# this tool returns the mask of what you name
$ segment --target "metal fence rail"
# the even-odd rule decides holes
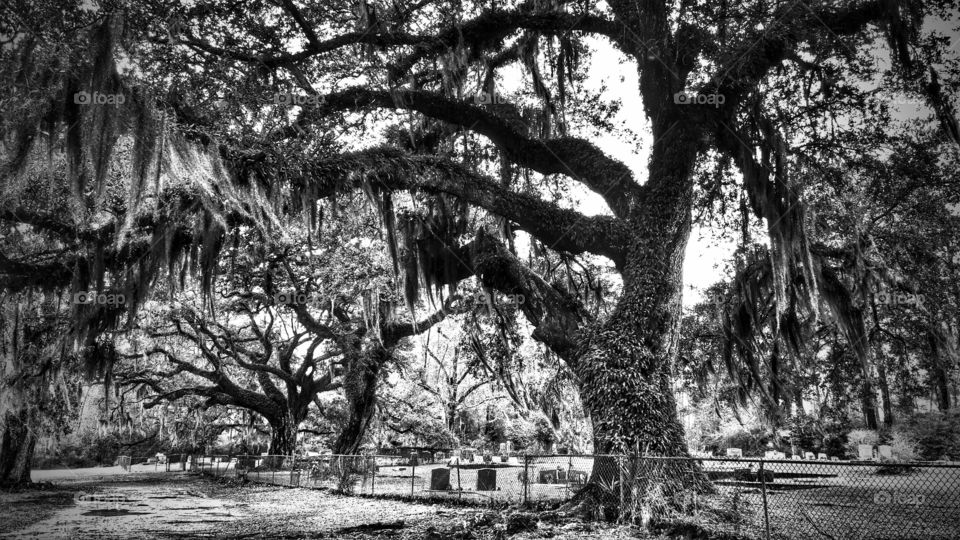
[[[365,455],[326,455],[318,457],[262,456],[190,456],[186,469],[223,477],[242,477],[250,481],[295,487],[336,489],[348,493],[416,498],[437,497],[480,502],[530,503],[567,501],[587,485],[619,507],[621,515],[637,518],[659,505],[695,519],[710,512],[729,515],[726,525],[736,533],[759,538],[807,539],[811,538],[882,539],[960,538],[960,464],[774,460],[718,458],[672,458],[596,455],[533,455],[477,460]],[[700,480],[708,489],[685,489]]]

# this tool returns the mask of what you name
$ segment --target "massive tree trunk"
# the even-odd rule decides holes
[[[894,424],[894,415],[889,384],[885,367],[882,363],[878,363],[878,382],[880,387],[883,416],[883,422],[885,426],[890,427]]]
[[[0,439],[0,486],[27,484],[31,482],[30,470],[36,442],[36,438],[30,426],[30,415],[25,409],[16,413],[9,411],[5,413],[3,418],[2,435]]]
[[[335,442],[333,450],[335,454],[358,454],[365,435],[376,409],[376,394],[380,371],[390,353],[381,347],[372,353],[358,355],[349,362],[344,378],[343,386],[348,402],[349,414],[346,424]]]
[[[623,271],[623,292],[614,313],[602,328],[588,336],[581,356],[576,360],[574,369],[580,381],[583,403],[590,413],[593,424],[596,453],[628,453],[645,455],[686,457],[688,452],[671,382],[671,373],[679,331],[684,252],[691,229],[692,184],[690,180],[691,168],[697,153],[697,144],[678,127],[657,138],[650,164],[651,176],[649,198],[643,206],[644,211],[633,217],[637,232],[629,251]],[[654,131],[665,130],[661,123]]]
[[[573,366],[580,383],[581,397],[593,423],[595,453],[684,458],[689,455],[673,389],[671,371],[676,356],[679,333],[684,252],[690,234],[692,189],[690,174],[698,144],[684,133],[683,127],[660,133],[653,151],[648,198],[642,212],[632,217],[637,233],[630,246],[622,272],[623,291],[614,312],[605,324],[587,335]],[[684,460],[628,459],[624,471],[627,493],[636,493],[642,500],[653,494],[666,505],[676,504],[684,490],[710,491],[710,485],[697,463]],[[598,499],[612,516],[619,500],[601,487],[618,481],[619,466],[613,458],[595,460],[590,489],[583,490],[584,496]],[[654,131],[665,129],[662,123]]]
[[[270,447],[268,453],[271,455],[292,455],[296,449],[297,437],[299,423],[289,412],[280,416],[268,419],[272,431]]]
[[[861,390],[861,404],[865,423],[868,429],[875,430],[878,428],[876,394],[872,382],[869,377],[865,377]]]

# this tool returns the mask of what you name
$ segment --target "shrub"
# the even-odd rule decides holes
[[[895,430],[892,435],[889,444],[891,446],[894,459],[898,461],[912,461],[917,460],[919,456],[917,443],[906,433],[900,430]]]
[[[849,432],[847,436],[847,451],[849,456],[856,458],[858,455],[858,445],[876,445],[880,442],[879,434],[873,430],[856,429]]]
[[[549,420],[543,416],[538,416],[534,422],[534,437],[537,443],[545,450],[549,450],[556,441],[556,434]]]
[[[742,428],[718,433],[706,439],[705,444],[706,449],[718,455],[724,454],[727,448],[738,448],[742,449],[744,456],[761,456],[766,448],[765,444],[769,437],[763,428],[759,427],[748,429]]]
[[[910,440],[915,441],[919,457],[924,460],[955,459],[960,459],[960,411],[951,411],[945,413],[939,412],[923,413],[914,415],[908,418],[899,428]]]

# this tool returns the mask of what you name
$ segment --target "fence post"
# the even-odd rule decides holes
[[[764,515],[765,533],[765,539],[770,540],[770,528],[768,510],[765,476],[764,467],[764,461],[760,459],[759,466],[759,472],[761,483],[761,490]]]
[[[524,491],[523,495],[524,499],[524,505],[529,507],[529,486],[530,482],[529,471],[529,456],[526,454],[524,454],[524,468],[523,475],[524,473],[523,483]]]
[[[461,476],[460,459],[459,455],[456,460],[457,473],[458,489],[458,500],[462,500],[462,491]]]
[[[377,462],[375,454],[374,456],[371,456],[371,464],[370,469],[372,477],[371,480],[371,495],[375,495],[375,481],[377,470]]]
[[[616,462],[618,466],[619,486],[619,507],[618,518],[622,523],[624,515],[624,483],[625,485],[624,476],[624,466],[625,456],[622,455],[617,457]]]
[[[414,485],[416,465],[417,458],[413,457],[411,460],[412,467],[411,478],[411,497],[413,497],[414,493]]]

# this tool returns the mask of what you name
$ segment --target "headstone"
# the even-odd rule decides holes
[[[878,448],[879,458],[887,460],[893,460],[892,447],[888,445],[879,445]]]
[[[120,456],[118,459],[118,464],[120,465],[121,469],[125,471],[130,472],[131,462],[131,456]]]
[[[544,484],[552,484],[556,483],[557,477],[557,471],[554,469],[548,469],[539,471],[539,483]]]
[[[807,451],[809,452],[804,452],[804,459],[807,460],[815,460],[816,458],[815,454],[812,452]]]
[[[861,460],[873,460],[873,445],[860,444],[858,447],[858,458]]]
[[[494,491],[497,489],[496,484],[496,469],[479,469],[477,479],[477,491]]]
[[[803,459],[802,456],[795,454],[790,458],[793,460],[801,460]]]
[[[837,456],[832,456],[828,459],[830,459],[830,461],[840,461],[840,458]]]
[[[489,454],[485,454],[483,457],[483,463],[491,463],[492,461],[492,456]]]
[[[740,458],[743,456],[742,449],[738,448],[727,448],[726,451],[726,456],[729,457]]]
[[[504,455],[507,451],[507,444],[505,443],[499,443],[498,452],[499,455]]]
[[[557,482],[560,483],[566,483],[568,475],[567,476],[567,471],[561,468],[557,470]]]
[[[508,463],[509,459],[509,456],[505,454],[500,455],[500,459],[501,463]]]
[[[589,476],[587,472],[580,470],[570,469],[569,474],[569,483],[575,485],[582,485],[587,483]]]
[[[466,461],[472,461],[474,457],[474,455],[473,451],[469,450],[461,450],[460,455],[461,458]]]
[[[437,490],[446,491],[451,489],[450,482],[450,469],[443,467],[431,470],[431,477],[430,490]]]
[[[817,455],[817,459],[820,460],[828,460],[829,458],[827,454],[825,453],[818,453]]]

